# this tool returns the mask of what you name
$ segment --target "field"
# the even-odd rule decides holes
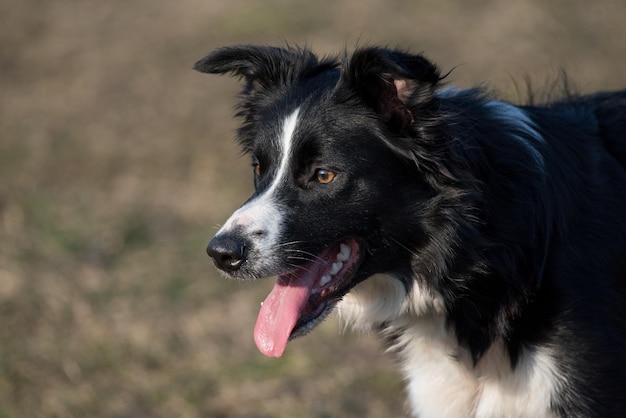
[[[291,343],[283,359],[267,359],[258,353],[251,337],[259,306],[273,282],[241,283],[220,278],[203,249],[219,225],[252,192],[251,169],[234,145],[232,111],[238,86],[235,80],[195,73],[190,66],[216,46],[235,43],[306,44],[323,54],[370,43],[397,45],[428,54],[445,72],[455,68],[448,80],[461,87],[482,83],[505,99],[525,101],[526,78],[538,89],[551,87],[563,67],[579,92],[626,88],[626,4],[623,0],[500,2],[495,1],[323,0],[315,2],[276,0],[251,1],[183,0],[86,1],[0,0],[0,418],[45,417],[212,417],[217,418],[386,417],[406,415],[402,380],[374,336],[342,333],[333,317],[309,336]]]

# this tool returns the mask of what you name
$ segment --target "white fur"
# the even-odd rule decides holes
[[[496,341],[474,367],[469,353],[459,345],[453,331],[445,323],[443,300],[440,295],[429,293],[416,284],[408,295],[402,283],[391,276],[375,275],[355,287],[338,306],[338,314],[343,323],[359,330],[371,330],[385,322],[385,332],[391,335],[400,334],[390,349],[398,354],[408,385],[407,389],[413,415],[423,418],[466,417],[480,418],[533,417],[551,417],[550,404],[553,395],[563,382],[559,375],[554,356],[549,348],[522,349],[515,369],[511,368],[509,357],[502,341]]]
[[[254,241],[255,247],[261,257],[268,256],[279,240],[282,224],[280,206],[276,202],[274,193],[280,183],[284,181],[287,175],[289,162],[292,156],[292,147],[293,137],[298,121],[299,107],[283,121],[281,135],[278,141],[280,163],[271,184],[263,192],[247,202],[232,214],[215,236],[229,232],[238,227],[243,228],[244,234]]]
[[[515,370],[511,370],[509,358],[502,342],[496,342],[475,369],[480,383],[481,391],[475,417],[554,417],[549,408],[552,397],[564,382],[558,371],[553,352],[546,346],[533,349],[525,349],[521,351],[519,361]]]
[[[369,331],[379,324],[397,319],[406,314],[413,314],[418,317],[429,311],[443,312],[443,300],[440,295],[431,295],[426,292],[418,285],[414,286],[411,294],[407,295],[405,288],[401,281],[385,274],[378,274],[369,278],[352,289],[337,306],[337,311],[342,323],[360,331]]]

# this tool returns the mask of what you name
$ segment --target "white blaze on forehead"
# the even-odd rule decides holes
[[[293,139],[294,134],[297,124],[299,111],[298,107],[294,112],[287,117],[283,123],[282,133],[279,146],[280,150],[280,164],[278,170],[272,183],[265,193],[270,195],[280,182],[287,171],[288,165],[291,158]]]
[[[259,231],[264,231],[264,236],[260,238],[261,234],[249,238],[254,239],[260,239],[264,242],[257,242],[257,248],[270,247],[275,244],[282,221],[280,206],[275,199],[275,191],[288,173],[288,166],[291,159],[293,139],[298,120],[299,108],[284,119],[280,136],[277,142],[278,151],[276,155],[279,162],[275,175],[270,185],[261,193],[249,201],[231,215],[222,228],[218,231],[217,235],[230,231],[238,227],[242,227],[246,234],[253,234]]]

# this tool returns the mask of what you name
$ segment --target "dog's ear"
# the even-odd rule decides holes
[[[229,73],[243,79],[244,87],[240,95],[240,100],[236,107],[238,111],[236,116],[243,118],[243,122],[238,131],[238,139],[245,152],[250,150],[257,131],[256,125],[259,115],[259,109],[273,100],[289,86],[326,70],[338,68],[337,60],[330,58],[320,61],[309,49],[290,47],[282,48],[266,46],[244,45],[219,48],[197,62],[193,68],[198,71],[206,73],[221,74]]]
[[[355,91],[370,108],[377,112],[383,121],[393,128],[398,129],[407,128],[414,122],[415,118],[413,111],[416,107],[432,98],[435,86],[441,79],[439,71],[437,67],[421,55],[413,55],[402,51],[376,47],[370,47],[357,50],[344,68],[342,76],[342,83]]]
[[[198,71],[206,73],[220,74],[229,73],[244,79],[246,83],[243,94],[270,89],[291,84],[298,80],[319,69],[320,65],[316,56],[310,50],[299,48],[282,48],[267,46],[245,45],[219,48],[197,62],[193,68]],[[320,66],[328,66],[329,62],[324,62]]]

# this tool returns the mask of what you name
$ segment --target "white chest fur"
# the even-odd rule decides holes
[[[338,307],[339,316],[344,323],[358,330],[368,330],[384,322],[388,324],[387,331],[399,335],[394,346],[389,349],[398,353],[404,374],[408,382],[407,388],[412,414],[421,418],[468,417],[478,418],[497,417],[552,417],[550,403],[561,382],[553,355],[547,347],[522,350],[516,368],[511,368],[509,358],[502,343],[496,341],[474,368],[468,353],[459,346],[453,333],[444,324],[443,303],[440,297],[428,294],[416,286],[408,295],[399,280],[383,275],[377,275],[365,281],[350,292]]]

